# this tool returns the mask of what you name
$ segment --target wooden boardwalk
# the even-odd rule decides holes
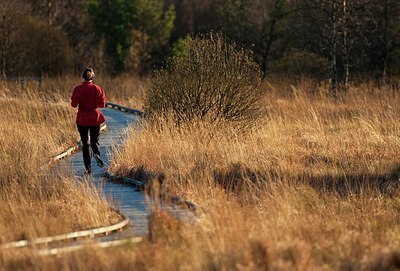
[[[139,191],[132,185],[115,183],[109,181],[102,176],[106,169],[99,168],[93,158],[92,163],[92,175],[91,179],[99,191],[105,194],[108,199],[113,202],[117,209],[123,214],[130,219],[131,225],[128,229],[122,232],[108,236],[97,238],[98,241],[106,241],[120,239],[135,236],[145,236],[148,232],[148,213],[154,202],[145,197],[143,193]],[[111,158],[113,148],[117,148],[122,145],[127,131],[127,126],[137,125],[140,120],[139,116],[122,112],[114,109],[104,108],[102,112],[106,118],[107,130],[101,134],[99,142],[103,160],[108,164]],[[75,176],[78,180],[83,178],[84,167],[82,154],[80,151],[60,163],[58,168],[65,174]],[[161,207],[167,209],[179,218],[189,218],[189,222],[193,220],[194,216],[191,212],[173,205],[164,205]]]
[[[148,229],[148,223],[147,219],[148,213],[145,196],[142,192],[137,191],[135,187],[129,185],[112,183],[106,180],[103,176],[106,168],[99,168],[93,158],[92,163],[92,177],[90,178],[94,183],[98,190],[106,195],[107,199],[113,202],[118,210],[130,219],[132,225],[128,231],[130,235],[141,236],[147,233]],[[116,110],[105,108],[101,110],[106,118],[107,130],[101,134],[99,142],[100,146],[101,155],[104,161],[108,164],[111,158],[111,153],[113,148],[117,148],[122,145],[124,139],[129,125],[134,125],[139,121],[139,117]],[[61,161],[59,168],[64,174],[73,176],[79,179],[83,180],[84,166],[82,152],[79,151],[67,159]]]

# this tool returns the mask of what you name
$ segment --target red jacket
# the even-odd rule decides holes
[[[94,84],[90,81],[85,81],[80,85],[76,86],[73,91],[71,98],[71,106],[76,108],[79,104],[76,123],[82,126],[94,126],[102,124],[105,120],[105,118],[97,108],[104,108],[106,103],[106,97],[102,88]]]

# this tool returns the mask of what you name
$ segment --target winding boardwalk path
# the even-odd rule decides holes
[[[99,168],[93,158],[92,165],[92,179],[97,188],[108,197],[107,198],[112,201],[120,212],[130,219],[131,223],[131,227],[127,230],[121,233],[103,238],[104,239],[121,238],[124,236],[142,236],[146,234],[148,230],[148,208],[145,196],[142,192],[138,191],[134,187],[130,185],[113,183],[106,180],[103,176],[105,169]],[[106,118],[107,130],[101,134],[99,142],[103,160],[108,164],[111,159],[112,149],[121,146],[126,135],[128,125],[135,125],[140,121],[140,117],[105,107],[102,111]],[[84,166],[81,150],[60,163],[59,169],[63,171],[67,174],[72,174],[82,179]]]
[[[98,242],[123,239],[134,236],[145,236],[148,232],[148,216],[150,208],[154,208],[154,201],[145,197],[144,193],[137,190],[134,186],[127,184],[114,183],[107,180],[103,175],[106,169],[99,168],[93,158],[92,165],[92,179],[95,185],[100,192],[105,194],[108,199],[112,201],[117,208],[124,216],[129,218],[131,223],[130,227],[126,230],[105,237],[95,238]],[[104,107],[102,111],[106,118],[107,130],[101,134],[99,142],[101,147],[102,158],[108,164],[111,158],[113,148],[117,148],[122,145],[126,135],[128,126],[138,124],[140,120],[139,116]],[[63,171],[67,174],[72,174],[82,179],[84,166],[81,150],[59,164],[59,170]],[[160,208],[167,210],[178,218],[188,221],[195,221],[196,219],[193,213],[187,209],[179,207],[173,204],[166,204],[161,202]]]
[[[38,250],[39,255],[47,256],[76,250],[85,246],[85,241],[72,241],[80,237],[93,237],[97,234],[114,232],[115,230],[125,226],[130,221],[128,228],[122,231],[105,236],[98,237],[94,239],[97,246],[103,248],[120,245],[127,242],[136,243],[142,241],[144,236],[149,232],[149,225],[148,216],[151,210],[155,209],[155,201],[136,188],[138,184],[143,188],[143,183],[130,179],[125,178],[123,183],[114,183],[104,176],[109,175],[106,168],[99,168],[96,163],[92,162],[92,176],[83,178],[84,167],[82,154],[81,151],[69,156],[76,148],[74,147],[56,157],[57,161],[65,157],[69,157],[58,162],[54,170],[66,176],[75,177],[76,181],[91,181],[99,193],[103,193],[108,200],[112,201],[117,208],[119,212],[125,216],[125,220],[116,224],[98,228],[54,236],[50,236],[29,240],[23,240],[2,244],[0,246],[2,249],[23,247],[34,244],[48,244],[48,247]],[[108,165],[114,149],[122,145],[127,133],[128,127],[139,123],[141,117],[136,115],[139,111],[122,107],[117,105],[110,104],[109,106],[125,111],[125,113],[114,109],[106,108],[101,110],[106,117],[107,131],[101,134],[99,143],[101,147],[102,158]],[[198,208],[192,203],[175,196],[161,191],[162,196],[168,198],[168,202],[157,201],[158,207],[167,211],[179,219],[188,222],[196,222],[199,218],[192,212]],[[52,242],[62,240],[73,240],[64,243],[60,246]],[[187,206],[183,209],[177,205]]]

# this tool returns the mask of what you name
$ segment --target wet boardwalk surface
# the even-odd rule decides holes
[[[102,176],[106,169],[99,168],[93,158],[92,163],[92,175],[91,180],[100,192],[105,194],[106,198],[111,201],[118,210],[124,215],[130,219],[131,225],[127,230],[116,234],[99,238],[97,240],[102,241],[106,241],[135,236],[145,236],[148,232],[148,214],[150,209],[153,208],[153,202],[140,191],[138,191],[133,185],[114,183],[109,181]],[[105,108],[102,111],[106,118],[107,130],[100,135],[100,149],[103,160],[108,164],[111,159],[113,149],[122,146],[124,140],[129,126],[138,125],[140,117],[113,109]],[[82,153],[79,151],[67,159],[61,162],[58,168],[67,174],[72,174],[78,180],[83,179],[84,167]],[[180,218],[188,218],[193,221],[194,216],[191,212],[173,205],[164,205],[160,207],[167,209],[176,216]]]
[[[147,205],[145,195],[134,187],[130,185],[113,183],[106,180],[102,175],[107,168],[99,168],[93,158],[92,163],[92,176],[90,179],[101,193],[104,193],[108,200],[110,200],[120,212],[130,219],[131,223],[131,227],[122,235],[137,236],[142,236],[148,232],[148,202]],[[128,114],[114,109],[104,108],[102,111],[106,118],[107,130],[102,133],[99,140],[102,159],[108,164],[112,157],[112,149],[120,147],[123,143],[127,130],[130,125],[135,125],[140,121],[139,117],[132,114]],[[78,179],[83,179],[84,166],[82,154],[80,151],[60,163],[60,169],[67,174],[71,174]],[[122,238],[120,236],[109,236],[104,239]]]

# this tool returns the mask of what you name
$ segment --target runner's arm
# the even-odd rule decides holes
[[[104,92],[102,88],[100,87],[98,87],[99,93],[97,102],[97,106],[100,108],[104,108],[106,104],[106,97]]]
[[[79,105],[81,95],[80,94],[79,89],[75,88],[71,97],[71,106],[75,108]]]

